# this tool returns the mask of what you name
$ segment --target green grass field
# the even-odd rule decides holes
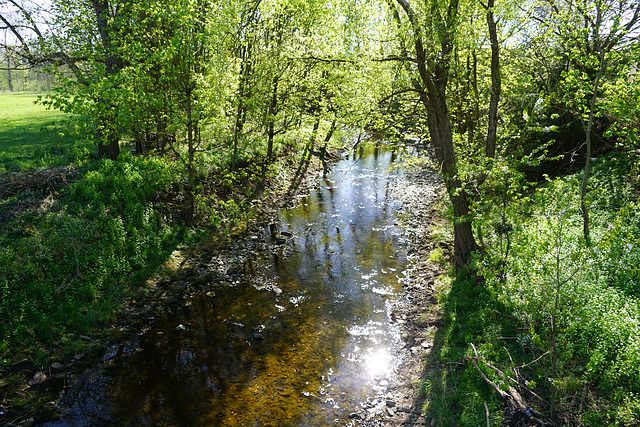
[[[32,170],[45,167],[58,166],[69,164],[78,136],[72,135],[68,123],[70,115],[54,110],[48,110],[43,106],[34,104],[39,95],[32,93],[1,93],[0,98],[0,172],[24,170]]]

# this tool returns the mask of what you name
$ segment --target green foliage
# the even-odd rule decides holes
[[[1,274],[0,335],[7,347],[17,348],[30,343],[68,342],[70,337],[90,333],[97,323],[110,319],[119,300],[137,285],[151,271],[164,261],[174,247],[179,230],[165,221],[161,203],[150,203],[173,185],[177,176],[175,163],[159,158],[146,158],[123,155],[117,161],[103,160],[92,164],[86,169],[84,177],[64,190],[50,209],[22,212],[11,221],[1,234],[0,269]]]
[[[638,302],[640,291],[640,274],[638,268],[640,261],[640,213],[628,178],[633,161],[626,156],[614,153],[600,158],[594,163],[589,202],[592,210],[593,246],[585,246],[579,209],[579,190],[580,174],[550,181],[543,187],[535,190],[525,201],[511,195],[503,205],[494,207],[478,224],[483,230],[487,253],[477,264],[486,280],[492,295],[503,305],[502,309],[516,317],[522,330],[517,335],[520,348],[510,352],[509,360],[498,354],[484,354],[491,363],[510,365],[511,357],[531,361],[547,352],[558,351],[557,376],[547,383],[551,370],[551,356],[544,357],[532,366],[530,375],[540,393],[550,395],[552,387],[557,390],[560,409],[575,413],[577,407],[585,404],[574,399],[575,394],[590,388],[606,395],[607,399],[589,399],[583,421],[599,419],[626,425],[638,421],[637,396],[640,391],[640,309]],[[507,230],[495,231],[495,223],[503,223],[505,216],[511,225]],[[490,329],[495,322],[489,319],[482,329]],[[552,346],[555,336],[557,349]]]

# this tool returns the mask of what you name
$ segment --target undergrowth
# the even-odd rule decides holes
[[[41,367],[55,350],[71,354],[83,346],[83,336],[100,336],[103,325],[113,320],[121,303],[143,284],[147,278],[163,264],[177,247],[188,244],[209,231],[228,230],[234,223],[247,218],[256,183],[261,177],[261,171],[251,159],[234,174],[202,166],[198,173],[200,183],[197,195],[199,228],[188,229],[183,225],[185,174],[181,164],[165,157],[153,156],[136,156],[124,151],[116,161],[103,159],[86,162],[79,170],[79,177],[66,187],[42,192],[30,191],[3,198],[0,202],[2,227],[0,233],[0,369],[7,369],[12,362],[26,357]]]
[[[499,181],[503,186],[490,205],[478,207],[476,225],[484,243],[485,253],[476,259],[477,277],[458,277],[453,279],[449,290],[442,295],[443,323],[437,335],[438,351],[436,358],[448,368],[433,372],[426,389],[434,398],[427,409],[431,416],[446,425],[486,425],[487,416],[492,425],[499,425],[504,416],[499,396],[489,387],[469,361],[475,355],[472,345],[477,349],[480,367],[488,378],[501,387],[516,386],[534,411],[557,425],[638,425],[640,421],[640,259],[640,211],[629,176],[637,159],[628,154],[614,153],[600,158],[594,163],[589,190],[592,233],[592,246],[585,243],[579,206],[580,173],[549,181],[534,191],[526,190],[514,169],[504,168]],[[490,365],[507,374],[504,380]]]
[[[36,209],[14,209],[15,213],[6,219],[0,237],[0,297],[0,327],[2,363],[6,366],[17,351],[25,350],[35,363],[42,363],[48,348],[62,346],[75,347],[81,335],[91,335],[95,327],[112,319],[120,299],[165,259],[184,235],[184,229],[166,221],[162,205],[152,203],[159,192],[170,186],[175,179],[175,166],[170,162],[156,158],[146,158],[123,155],[116,161],[102,160],[89,164],[83,172],[83,177],[55,195],[40,196],[42,201]],[[3,210],[19,206],[21,198],[39,196],[31,193],[3,201]],[[43,352],[33,352],[33,348],[42,348]]]

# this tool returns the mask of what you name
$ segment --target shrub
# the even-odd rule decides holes
[[[582,233],[582,221],[579,209],[579,192],[580,174],[552,180],[532,193],[523,205],[512,198],[507,206],[498,206],[482,218],[481,227],[489,231],[505,211],[513,225],[508,231],[509,250],[504,249],[499,233],[486,232],[487,252],[478,264],[489,285],[507,312],[513,313],[527,332],[519,337],[522,355],[532,350],[531,359],[553,349],[552,345],[554,334],[557,341],[557,377],[550,383],[560,394],[558,402],[568,402],[584,382],[608,398],[597,402],[592,400],[584,418],[623,422],[639,419],[637,394],[640,390],[640,308],[638,302],[640,290],[640,212],[628,180],[632,162],[626,156],[611,154],[595,161],[588,196],[592,221],[592,247],[586,247]],[[536,364],[538,379],[551,377],[551,364],[543,359]],[[527,215],[514,216],[513,211],[526,211]],[[503,358],[493,363],[510,365]],[[552,317],[556,322],[555,333],[552,327]]]

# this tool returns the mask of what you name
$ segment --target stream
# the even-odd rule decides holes
[[[211,292],[198,292],[180,312],[162,317],[134,341],[112,348],[104,357],[104,367],[63,398],[64,418],[47,426],[77,425],[264,426],[384,425],[386,391],[404,354],[398,324],[391,319],[393,304],[403,304],[401,282],[408,263],[406,244],[395,218],[401,204],[389,197],[396,177],[403,172],[400,166],[407,155],[406,149],[378,142],[350,153],[333,167],[332,171],[305,195],[298,196],[292,206],[280,212],[278,221],[249,237],[265,249],[252,254],[240,278]],[[364,419],[355,410],[374,414]]]

